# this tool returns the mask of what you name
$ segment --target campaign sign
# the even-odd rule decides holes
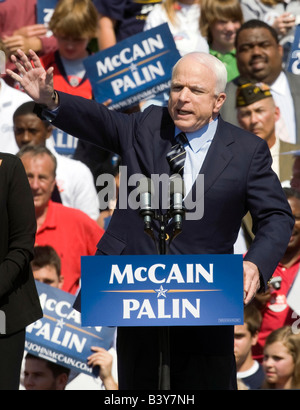
[[[298,25],[295,30],[294,42],[293,42],[289,56],[287,67],[287,70],[295,74],[300,74],[300,25]]]
[[[37,3],[37,22],[40,24],[45,24],[47,25],[50,21],[53,14],[55,8],[57,4],[58,0],[38,0]]]
[[[167,23],[162,24],[162,25],[127,38],[119,42],[114,46],[90,56],[84,60],[86,71],[92,86],[96,101],[102,103],[111,98],[112,102],[108,107],[112,109],[123,109],[137,103],[142,100],[159,93],[165,90],[169,90],[172,68],[180,57],[173,38]]]
[[[52,134],[54,143],[55,151],[60,154],[66,156],[72,157],[74,154],[76,150],[78,143],[78,139],[75,137],[57,128],[53,128]]]
[[[91,346],[97,346],[105,348],[107,351],[112,346],[114,338],[115,328],[98,328],[82,327],[81,322],[80,313],[72,308],[75,298],[75,296],[61,290],[36,281],[36,284],[43,312],[43,318],[37,321],[26,328],[26,333],[25,350],[35,355],[56,363],[80,373],[84,373],[90,375],[93,373],[93,369],[87,365],[87,357],[91,355]]]
[[[44,24],[47,28],[54,12],[54,10],[58,2],[58,0],[37,0],[36,9],[37,7],[37,23],[40,24]],[[53,34],[51,30],[48,30],[46,34],[47,37],[51,37]]]
[[[81,305],[82,323],[86,326],[165,326],[235,325],[243,323],[243,278],[242,255],[179,255],[107,256],[96,255],[81,257]]]

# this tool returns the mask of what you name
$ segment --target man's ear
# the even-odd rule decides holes
[[[46,129],[47,133],[46,134],[46,139],[48,139],[52,134],[53,130],[53,126],[50,124],[49,124]]]
[[[215,104],[214,111],[216,113],[218,113],[220,110],[222,106],[225,102],[226,98],[226,94],[223,92],[221,92],[217,97]]]

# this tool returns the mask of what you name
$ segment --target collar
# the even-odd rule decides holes
[[[55,229],[57,224],[56,222],[55,213],[55,208],[56,204],[51,200],[49,200],[48,205],[47,214],[44,222],[39,229],[38,232],[39,233],[46,229]]]
[[[277,78],[274,83],[270,86],[271,90],[278,94],[283,95],[285,95],[285,91],[288,85],[287,79],[285,74],[282,70],[280,74]]]
[[[211,54],[218,58],[221,58],[225,56],[230,55],[234,57],[236,57],[236,49],[234,49],[225,53],[222,53],[218,51],[214,50],[210,48],[209,50],[210,54]]]
[[[247,370],[242,372],[237,372],[237,377],[242,379],[250,376],[254,374],[258,371],[259,367],[259,362],[255,360],[251,367]]]
[[[280,150],[280,140],[277,138],[276,137],[274,145],[270,148],[270,150],[272,157],[277,156],[279,156]]]
[[[213,121],[207,124],[198,130],[194,132],[188,133],[186,133],[186,136],[189,142],[189,145],[191,148],[195,153],[199,151],[207,142],[212,140],[215,134],[217,128],[218,122],[218,117],[219,119],[218,115]],[[176,135],[182,131],[175,127],[175,135]]]
[[[290,269],[295,267],[295,266],[300,264],[300,255],[296,260],[293,265],[288,268],[280,262],[279,262],[278,266],[282,269]],[[300,270],[300,267],[299,268]]]

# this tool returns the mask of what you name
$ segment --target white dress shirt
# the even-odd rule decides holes
[[[183,176],[186,196],[191,189],[198,175],[207,153],[216,131],[218,123],[218,117],[216,119],[200,129],[194,132],[190,133],[185,133],[189,143],[184,145],[186,152],[186,156],[184,168],[184,172]],[[176,127],[175,131],[175,135],[179,134],[181,131]]]
[[[276,80],[271,86],[271,92],[276,104],[279,108],[281,114],[279,119],[276,123],[276,134],[281,140],[292,143],[296,143],[296,135],[295,112],[294,105],[291,93],[287,79],[285,74],[283,70]]]

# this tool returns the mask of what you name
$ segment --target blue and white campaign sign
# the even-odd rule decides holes
[[[62,155],[72,157],[74,154],[78,144],[78,138],[75,137],[57,128],[53,128],[52,134],[55,150],[58,153]]]
[[[81,257],[81,305],[82,323],[86,326],[166,326],[234,325],[243,323],[243,278],[242,255],[179,255],[105,256],[98,255]]]
[[[289,56],[287,67],[287,70],[295,74],[300,74],[300,25],[297,25],[297,26],[295,30],[294,42],[293,42]]]
[[[85,59],[84,62],[87,74],[91,83],[96,101],[102,103],[111,98],[112,102],[109,106],[112,109],[123,109],[137,103],[142,100],[169,89],[171,76],[172,68],[180,57],[173,38],[167,23],[165,23],[159,26],[141,33],[137,34],[119,42],[114,46],[99,52]]]
[[[53,14],[55,8],[58,2],[58,0],[37,0],[37,6],[36,4],[37,10],[37,22],[40,24],[45,24],[47,25],[50,21]]]
[[[43,318],[37,321],[26,328],[26,333],[25,350],[35,355],[46,359],[71,369],[79,373],[84,373],[90,375],[93,373],[93,369],[87,365],[87,358],[92,353],[91,346],[97,346],[105,348],[107,350],[111,348],[114,340],[115,328],[101,327],[97,328],[87,327],[82,327],[80,313],[72,308],[75,298],[75,296],[61,290],[39,282],[36,282],[37,289],[39,294],[40,301],[43,311]]]

